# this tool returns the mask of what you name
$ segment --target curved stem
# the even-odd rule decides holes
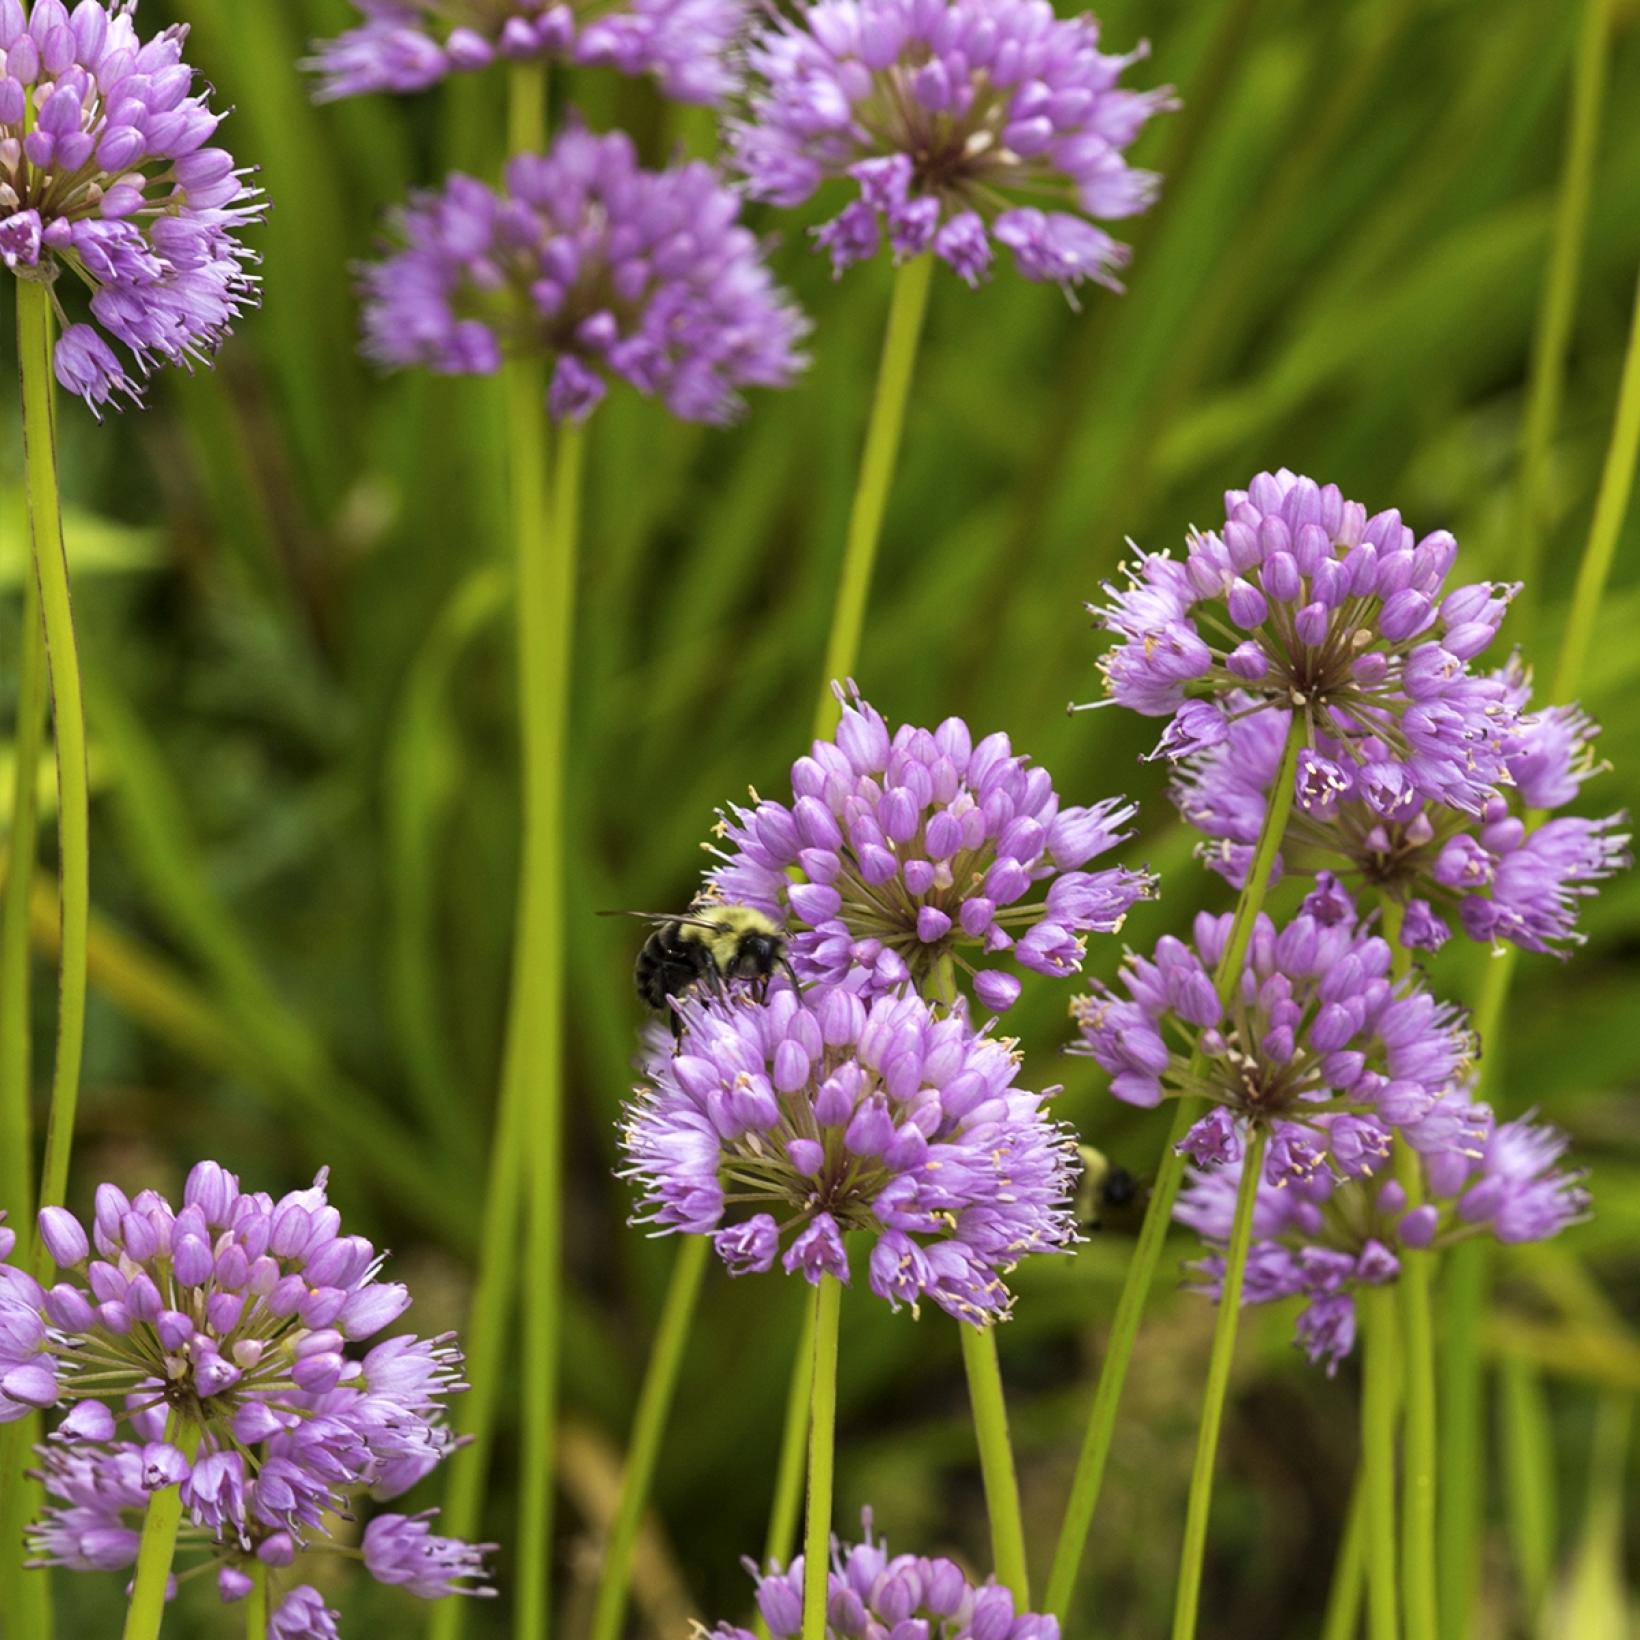
[[[144,1517],[131,1594],[122,1640],[157,1640],[163,1620],[168,1581],[183,1509],[180,1486],[170,1486],[151,1494]],[[193,1420],[183,1421],[173,1412],[167,1425],[166,1438],[191,1463],[199,1448],[202,1430]]]
[[[1363,1288],[1356,1297],[1365,1335],[1365,1357],[1362,1396],[1362,1456],[1365,1504],[1369,1640],[1397,1640],[1397,1600],[1395,1518],[1395,1434],[1397,1385],[1400,1369],[1396,1306],[1392,1287]]]
[[[47,681],[38,581],[31,573],[23,575],[12,814],[4,881],[0,888],[0,1208],[25,1239],[34,1223],[29,904],[38,840],[38,777],[43,747]],[[0,1430],[0,1611],[16,1612],[18,1631],[48,1640],[51,1622],[48,1576],[43,1569],[24,1573],[23,1535],[26,1523],[37,1513],[43,1496],[38,1482],[23,1476],[26,1456],[40,1437],[40,1418],[34,1415]]]
[[[1489,1282],[1490,1252],[1483,1241],[1456,1247],[1447,1260],[1445,1345],[1441,1367],[1440,1463],[1444,1476],[1439,1509],[1439,1619],[1443,1640],[1463,1640],[1469,1633],[1478,1579],[1485,1468],[1480,1340]],[[1527,552],[1522,571],[1529,578],[1541,559],[1536,501],[1559,407],[1560,389],[1594,169],[1612,9],[1610,0],[1588,0],[1574,70],[1568,143],[1559,196],[1548,286],[1541,309],[1523,443],[1521,498]],[[1640,286],[1639,281],[1617,407],[1591,528],[1578,574],[1549,699],[1568,704],[1575,695],[1626,510],[1640,441]],[[1501,1026],[1517,950],[1509,945],[1486,969],[1473,1021],[1484,1052],[1477,1095],[1497,1099],[1502,1052]],[[1529,617],[1536,609],[1536,588],[1529,581],[1524,593]]]
[[[58,788],[58,847],[61,881],[61,944],[56,1058],[38,1205],[59,1205],[65,1197],[79,1087],[85,1020],[89,902],[89,795],[84,704],[72,609],[69,571],[62,533],[53,408],[52,327],[49,291],[35,280],[16,281],[17,331],[23,415],[27,503],[51,688]],[[39,1276],[49,1275],[49,1262],[36,1236],[34,1265]]]
[[[1111,1332],[1051,1569],[1045,1602],[1046,1610],[1065,1624],[1101,1488],[1128,1366],[1169,1227],[1185,1163],[1177,1148],[1199,1113],[1196,1100],[1180,1099],[1158,1168],[1151,1196],[1112,1321]],[[1292,804],[1297,755],[1304,742],[1304,721],[1293,717],[1258,843],[1236,910],[1231,936],[1214,975],[1221,999],[1239,976],[1281,845]]]
[[[1587,0],[1573,71],[1564,157],[1550,242],[1550,259],[1533,338],[1526,408],[1522,428],[1518,494],[1517,560],[1512,570],[1523,585],[1510,621],[1515,639],[1530,654],[1542,597],[1543,494],[1549,454],[1558,421],[1596,165],[1612,0]]]
[[[1615,416],[1590,533],[1583,555],[1562,640],[1550,700],[1559,703],[1571,702],[1577,695],[1600,606],[1604,597],[1630,495],[1640,443],[1640,284],[1637,280],[1634,308]]]
[[[903,262],[897,270],[875,392],[848,529],[840,581],[826,651],[822,685],[813,728],[816,739],[828,735],[836,728],[840,712],[831,685],[848,679],[857,661],[875,558],[900,443],[935,259],[926,253]]]
[[[823,1275],[816,1289],[813,1308],[814,1363],[811,1387],[802,1640],[825,1640],[832,1521],[838,1339],[842,1286],[833,1276]]]
[[[623,1472],[621,1493],[608,1538],[591,1628],[591,1640],[620,1640],[628,1593],[631,1564],[711,1245],[705,1235],[682,1235],[669,1287],[637,1404]]]
[[[958,1322],[980,1460],[992,1543],[994,1569],[998,1580],[1014,1593],[1016,1610],[1023,1612],[1029,1605],[1028,1563],[1023,1520],[999,1363],[994,1326],[977,1327]]]
[[[1189,1492],[1172,1630],[1174,1640],[1188,1640],[1195,1635],[1218,1441],[1233,1360],[1247,1260],[1252,1238],[1254,1210],[1261,1180],[1267,1131],[1258,1125],[1248,1135],[1220,1294],[1197,1446]]]
[[[269,1595],[266,1566],[257,1560],[250,1568],[252,1587],[246,1598],[245,1627],[246,1640],[267,1640],[269,1617]]]

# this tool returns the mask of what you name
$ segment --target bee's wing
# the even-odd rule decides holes
[[[597,915],[607,917],[630,917],[644,921],[655,927],[661,927],[673,923],[711,929],[716,929],[718,924],[707,918],[687,913],[656,912],[616,909],[599,911]]]

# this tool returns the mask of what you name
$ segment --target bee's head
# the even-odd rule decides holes
[[[748,930],[737,940],[730,966],[730,977],[747,978],[769,978],[783,955],[784,941],[779,935],[757,930]]]

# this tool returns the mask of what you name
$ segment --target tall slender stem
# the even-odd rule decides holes
[[[1010,1439],[994,1326],[977,1327],[958,1323],[977,1441],[991,1534],[994,1569],[998,1580],[1013,1592],[1017,1610],[1024,1611],[1029,1605],[1028,1559],[1018,1485]]]
[[[524,724],[524,855],[520,981],[512,1004],[527,1020],[517,1034],[518,1115],[525,1173],[527,1279],[523,1288],[523,1380],[525,1385],[515,1633],[519,1640],[537,1640],[549,1631],[548,1599],[561,1299],[561,1155],[565,949],[562,890],[565,870],[565,770],[582,434],[568,424],[557,432],[550,520],[538,461],[532,470],[525,451],[545,446],[544,374],[536,365],[515,365],[511,411],[515,430],[524,421],[542,436],[539,443],[520,434],[516,523],[521,696]]]
[[[1438,1611],[1441,1640],[1467,1640],[1479,1571],[1479,1546],[1482,1506],[1486,1485],[1486,1455],[1481,1344],[1491,1251],[1486,1239],[1478,1239],[1455,1246],[1446,1256],[1442,1287],[1443,1345],[1439,1365],[1440,1424],[1438,1454],[1442,1480],[1438,1500]]]
[[[1579,568],[1550,696],[1552,702],[1571,702],[1578,692],[1599,609],[1604,597],[1629,499],[1640,448],[1640,284],[1637,280],[1634,307],[1616,411],[1589,537]]]
[[[31,970],[28,931],[28,899],[37,856],[39,767],[43,748],[47,680],[38,581],[25,573],[23,587],[12,809],[4,883],[0,885],[0,1210],[6,1211],[10,1224],[26,1237],[33,1222],[33,1155],[30,1010]]]
[[[63,540],[55,442],[52,318],[48,288],[35,280],[16,281],[17,335],[22,402],[28,515],[44,625],[44,645],[49,669],[56,753],[62,937],[60,960],[58,1034],[39,1205],[61,1204],[65,1196],[79,1086],[85,1020],[89,897],[89,793],[84,705],[71,599],[69,569]],[[34,1263],[37,1275],[49,1274],[49,1261],[36,1236]]]
[[[1408,1248],[1400,1254],[1399,1298],[1405,1401],[1402,1454],[1402,1574],[1405,1631],[1409,1640],[1436,1640],[1438,1621],[1436,1539],[1437,1467],[1437,1420],[1436,1367],[1432,1301],[1433,1257],[1428,1251]],[[1392,977],[1398,982],[1411,971],[1411,953],[1401,940],[1405,906],[1386,896],[1381,900],[1382,930],[1392,952]],[[1421,1205],[1425,1191],[1418,1154],[1403,1141],[1394,1146],[1394,1172],[1411,1209]]]
[[[529,1069],[547,1067],[529,987],[538,983],[541,962],[532,910],[552,880],[531,869],[545,832],[531,806],[554,773],[538,766],[539,718],[546,705],[534,697],[536,671],[557,665],[557,656],[537,652],[536,611],[525,617],[526,567],[545,575],[549,546],[546,471],[548,456],[544,372],[537,362],[510,364],[501,385],[506,396],[518,647],[524,809],[518,920],[510,979],[510,1000],[487,1180],[475,1292],[464,1338],[470,1387],[461,1407],[472,1447],[452,1470],[442,1529],[466,1539],[477,1535],[506,1362],[504,1344],[517,1292],[520,1208],[525,1184],[527,1135],[541,1136],[540,1122],[556,1133],[556,1110],[531,1105],[540,1090]],[[541,151],[547,139],[548,85],[545,65],[525,62],[510,69],[507,111],[507,153]],[[527,1572],[519,1584],[519,1612],[533,1604],[544,1622],[551,1476],[527,1475],[521,1488],[519,1528],[538,1534],[540,1552],[522,1556]],[[556,1257],[543,1295],[532,1281],[534,1329],[525,1328],[524,1354],[535,1363],[554,1352]],[[543,1453],[550,1449],[555,1378],[550,1367],[545,1381],[524,1397],[527,1435]],[[428,1640],[459,1640],[469,1603],[448,1599],[432,1605]],[[537,1233],[551,1246],[555,1228],[551,1209],[544,1202],[530,1224],[532,1255]],[[561,662],[566,679],[571,658],[566,650]],[[568,567],[573,589],[573,542]],[[547,1078],[556,1090],[556,1066]]]
[[[1111,1332],[1050,1573],[1045,1607],[1065,1624],[1099,1496],[1126,1375],[1183,1176],[1184,1160],[1176,1148],[1199,1114],[1196,1100],[1180,1099],[1158,1168],[1151,1196],[1112,1321]],[[1271,792],[1263,827],[1236,909],[1231,936],[1214,975],[1221,999],[1239,979],[1254,926],[1266,894],[1292,806],[1297,758],[1304,741],[1304,719],[1294,716]]]
[[[1392,1287],[1365,1288],[1356,1296],[1366,1340],[1362,1398],[1362,1458],[1365,1498],[1368,1629],[1370,1640],[1396,1640],[1398,1595],[1396,1573],[1395,1500],[1395,1451],[1397,1388],[1400,1370],[1396,1301]]]
[[[1530,652],[1542,601],[1541,574],[1544,526],[1543,499],[1549,452],[1558,421],[1594,178],[1613,0],[1587,0],[1574,66],[1563,162],[1550,243],[1550,258],[1533,340],[1526,408],[1522,427],[1518,495],[1517,561],[1511,568],[1523,585],[1511,621],[1515,640]]]
[[[245,1640],[267,1640],[269,1617],[269,1595],[266,1566],[259,1561],[254,1561],[250,1570],[252,1586],[245,1602]]]
[[[143,1523],[130,1600],[123,1632],[123,1640],[157,1640],[163,1620],[168,1582],[183,1509],[180,1486],[167,1487],[150,1495]],[[191,1463],[198,1451],[202,1433],[199,1423],[182,1419],[173,1411],[166,1430],[166,1438]]]
[[[874,564],[905,418],[935,259],[926,253],[904,261],[897,270],[877,382],[851,513],[814,727],[816,738],[827,735],[837,726],[839,709],[830,685],[851,675],[857,660]]]
[[[38,830],[38,776],[43,747],[47,681],[38,581],[27,572],[23,577],[12,813],[4,884],[0,884],[0,1207],[25,1241],[34,1222],[31,1020],[31,957],[29,943],[29,896],[36,862]],[[0,1430],[0,1612],[17,1613],[17,1631],[49,1640],[51,1624],[48,1574],[42,1569],[24,1574],[22,1545],[25,1525],[37,1512],[42,1495],[39,1483],[22,1475],[27,1455],[40,1436],[40,1418],[31,1416]]]
[[[1185,1531],[1175,1597],[1173,1640],[1191,1640],[1195,1633],[1218,1442],[1234,1354],[1246,1267],[1252,1237],[1254,1213],[1261,1178],[1268,1130],[1260,1124],[1248,1136],[1219,1299],[1197,1447],[1187,1503]]]
[[[763,1564],[785,1563],[791,1554],[800,1514],[805,1474],[805,1457],[814,1366],[814,1306],[805,1304],[800,1334],[794,1355],[771,1509],[765,1541]],[[753,1626],[761,1640],[769,1640],[768,1626],[759,1611]]]
[[[1336,1558],[1319,1640],[1357,1640],[1365,1582],[1365,1493],[1363,1477],[1359,1468],[1351,1492],[1343,1535]]]
[[[1404,1357],[1403,1376],[1405,1403],[1402,1458],[1402,1552],[1405,1632],[1409,1640],[1436,1640],[1438,1625],[1436,1538],[1437,1474],[1437,1391],[1432,1299],[1433,1256],[1426,1250],[1402,1249],[1397,1287]],[[1403,1142],[1397,1144],[1395,1173],[1412,1208],[1423,1200],[1421,1169],[1416,1153]]]
[[[811,1384],[802,1640],[825,1640],[829,1566],[832,1523],[838,1341],[842,1287],[834,1277],[823,1275],[816,1289],[813,1308],[814,1367]]]
[[[517,1131],[518,1077],[505,1073],[496,1111],[484,1204],[476,1285],[463,1340],[468,1388],[457,1409],[467,1435],[467,1447],[452,1464],[441,1524],[443,1533],[470,1540],[478,1536],[502,1382],[512,1377],[505,1349],[507,1331],[517,1293],[519,1211],[522,1182]],[[458,1640],[466,1613],[467,1601],[452,1599],[434,1602],[429,1613],[428,1640]],[[522,1029],[522,1015],[510,1019],[506,1064],[512,1065],[517,1053],[509,1040]],[[516,988],[522,945],[520,941],[513,965]]]
[[[1462,1640],[1469,1632],[1478,1569],[1484,1445],[1481,1429],[1481,1335],[1490,1258],[1483,1242],[1456,1248],[1449,1261],[1446,1343],[1441,1376],[1447,1409],[1442,1428],[1441,1466],[1447,1478],[1440,1515],[1440,1621],[1443,1640]],[[1590,532],[1579,567],[1549,699],[1569,704],[1576,696],[1629,502],[1640,443],[1640,286],[1638,282],[1615,414]],[[1562,182],[1562,213],[1575,209],[1564,197],[1570,190],[1591,188],[1610,13],[1609,0],[1589,0],[1577,59],[1572,134],[1578,169],[1570,152]],[[1474,1017],[1484,1051],[1481,1092],[1497,1083],[1504,1009],[1516,959],[1513,946],[1488,967]]]
[[[628,1593],[631,1563],[711,1245],[706,1235],[682,1235],[668,1291],[637,1404],[623,1472],[621,1494],[608,1537],[591,1629],[592,1640],[620,1640]]]

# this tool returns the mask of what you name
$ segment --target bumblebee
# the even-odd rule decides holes
[[[744,905],[706,902],[681,915],[635,913],[653,923],[653,930],[639,952],[634,969],[635,988],[642,1002],[668,1016],[674,1038],[681,1036],[682,1020],[670,1002],[699,987],[721,995],[730,981],[740,979],[765,984],[779,968],[796,981],[786,957],[786,932],[766,914]]]
[[[1083,1165],[1075,1206],[1077,1219],[1087,1230],[1131,1229],[1142,1217],[1147,1192],[1138,1179],[1125,1168],[1110,1161],[1103,1152],[1083,1144],[1079,1149]]]

